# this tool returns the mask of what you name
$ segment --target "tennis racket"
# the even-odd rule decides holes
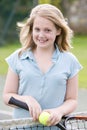
[[[79,113],[74,113],[70,115],[63,117],[63,118],[60,123],[59,123],[55,126],[58,127],[62,130],[87,130],[87,112],[77,112]],[[13,124],[12,126],[14,126],[14,124],[17,128],[17,121],[19,126],[20,124],[21,128],[23,124],[23,130],[25,130],[24,128],[25,124],[28,126],[30,127],[28,128],[36,128],[34,127],[38,128],[35,130],[39,130],[39,127],[44,128],[40,130],[48,129],[47,128],[46,126],[42,126],[39,122],[32,122],[34,121],[30,118],[25,118],[27,119],[17,119],[9,121],[3,122],[0,121],[0,126],[3,124],[5,124],[6,127],[6,122],[8,127],[10,123],[10,125]],[[9,104],[12,104],[27,110],[29,110],[27,104],[16,99],[12,97],[10,101],[9,100]],[[0,129],[1,130],[6,130],[4,129]],[[52,130],[52,126],[53,127],[52,125],[51,130]],[[19,130],[21,129],[16,129]],[[26,130],[29,130],[28,129],[26,129]],[[33,129],[29,129],[30,130],[31,130]],[[3,125],[2,127],[4,127]],[[10,130],[10,128],[8,129]]]

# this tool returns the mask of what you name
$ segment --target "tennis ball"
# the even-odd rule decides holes
[[[48,112],[42,112],[39,117],[39,122],[44,125],[47,125],[48,117],[49,119],[50,115]]]

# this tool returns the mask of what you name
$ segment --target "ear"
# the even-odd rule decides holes
[[[61,34],[61,29],[60,27],[57,31],[57,36]]]

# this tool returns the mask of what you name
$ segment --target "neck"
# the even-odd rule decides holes
[[[46,56],[44,55],[48,56],[46,55],[52,55],[55,49],[56,48],[49,48],[51,49],[47,48],[39,48],[37,47],[34,52],[35,53],[38,55],[44,56],[42,55]]]

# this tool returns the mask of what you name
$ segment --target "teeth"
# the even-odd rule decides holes
[[[39,42],[43,42],[41,43],[46,42],[46,40],[42,41],[44,40],[39,40]]]
[[[39,42],[43,42],[42,43],[46,41],[43,41],[39,40]]]
[[[39,42],[43,42],[45,41],[41,41]]]

